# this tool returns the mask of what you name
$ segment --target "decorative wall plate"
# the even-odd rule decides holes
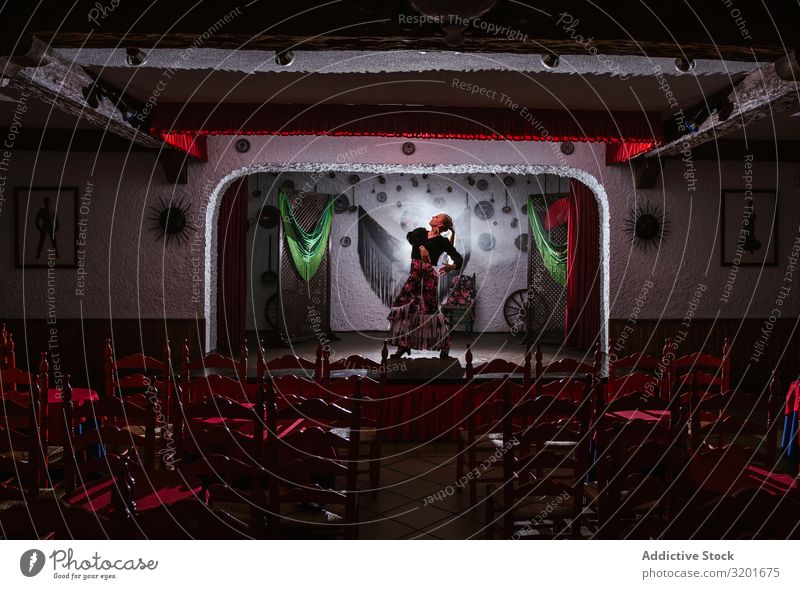
[[[396,191],[399,192],[402,190],[402,186],[401,185],[397,185],[396,187]]]
[[[277,208],[271,205],[263,207],[260,217],[258,221],[259,225],[264,228],[272,228],[278,225],[280,214]]]
[[[387,194],[382,191],[377,193],[376,198],[378,202],[382,203],[386,201],[387,199]]]
[[[493,249],[495,245],[495,240],[494,236],[488,233],[482,233],[478,239],[478,245],[481,250],[485,251],[489,251]]]
[[[384,176],[380,175],[379,177],[378,175],[378,180],[380,184],[385,184],[386,182],[386,180]]]
[[[474,207],[475,216],[482,220],[487,220],[493,217],[494,213],[494,209],[492,204],[488,201],[479,201]]]
[[[334,213],[342,213],[348,211],[350,204],[348,196],[342,193],[337,196],[334,200]]]
[[[516,247],[523,252],[527,252],[528,248],[528,233],[524,233],[516,237],[514,242]]]
[[[349,236],[345,236],[341,238],[340,243],[342,247],[349,247],[351,244],[351,239]]]
[[[477,188],[480,190],[486,190],[488,187],[488,181],[484,179],[481,179],[477,181]]]
[[[349,183],[352,185],[358,184],[360,181],[360,177],[356,174],[351,174],[348,179]]]
[[[513,176],[507,176],[503,178],[503,183],[506,187],[510,187],[514,184],[515,180]]]
[[[670,222],[660,205],[645,201],[629,211],[628,215],[623,220],[625,224],[625,232],[629,234],[631,242],[638,248],[642,248],[646,251],[651,245],[655,248],[670,234]]]
[[[452,193],[453,189],[453,187],[452,186],[448,186],[447,189],[446,189],[448,193]]]
[[[402,152],[407,156],[409,156],[415,153],[416,148],[414,143],[412,142],[405,142],[402,146]]]
[[[575,147],[573,143],[569,141],[565,141],[560,144],[560,148],[561,152],[565,155],[571,155],[574,151]]]
[[[248,139],[243,138],[239,138],[235,143],[235,148],[237,152],[241,153],[245,153],[249,150],[251,145]]]
[[[191,208],[191,204],[185,204],[185,198],[181,198],[181,200],[173,203],[166,202],[161,198],[158,206],[150,207],[151,215],[147,218],[151,223],[150,230],[157,234],[157,239],[165,238],[167,244],[174,239],[180,244],[187,241],[189,231],[196,231],[196,227],[187,221],[187,214]]]

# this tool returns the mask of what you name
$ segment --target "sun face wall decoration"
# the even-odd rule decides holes
[[[189,237],[189,233],[196,230],[195,226],[188,222],[187,215],[191,208],[191,204],[185,204],[185,197],[176,203],[168,203],[160,198],[159,205],[148,208],[151,213],[148,219],[151,223],[150,230],[157,234],[157,240],[164,238],[168,245],[174,238],[179,245],[187,242]]]
[[[645,201],[632,208],[624,219],[626,233],[630,234],[630,240],[636,248],[641,248],[646,251],[651,245],[655,248],[659,247],[661,243],[670,234],[670,222],[665,212],[660,205]]]

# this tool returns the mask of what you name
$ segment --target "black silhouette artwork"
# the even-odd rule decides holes
[[[58,251],[58,247],[56,239],[56,234],[59,229],[59,222],[54,210],[51,210],[51,202],[49,197],[44,197],[42,206],[39,210],[34,220],[36,228],[39,233],[39,237],[36,255],[36,259],[40,259],[45,242],[48,238],[56,258],[60,257]]]

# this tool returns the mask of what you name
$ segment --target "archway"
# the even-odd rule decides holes
[[[295,163],[287,164],[265,163],[246,166],[233,171],[220,180],[211,193],[206,211],[205,270],[205,297],[204,308],[206,319],[205,341],[207,350],[215,349],[217,344],[217,309],[218,305],[217,282],[217,223],[221,198],[228,186],[236,179],[257,173],[282,172],[319,173],[321,169],[326,171],[381,174],[401,173],[412,174],[513,174],[520,175],[549,174],[578,180],[590,189],[598,204],[600,229],[600,278],[601,310],[600,342],[604,349],[608,349],[608,320],[610,312],[610,215],[608,199],[604,188],[594,176],[583,170],[567,166],[547,165],[462,165],[439,164],[427,165],[337,163]]]

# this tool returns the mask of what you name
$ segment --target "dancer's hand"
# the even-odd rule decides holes
[[[454,264],[445,264],[439,269],[439,273],[443,275],[455,269],[456,268]]]
[[[422,262],[430,263],[430,258],[429,254],[427,250],[424,246],[419,246],[419,250]]]

